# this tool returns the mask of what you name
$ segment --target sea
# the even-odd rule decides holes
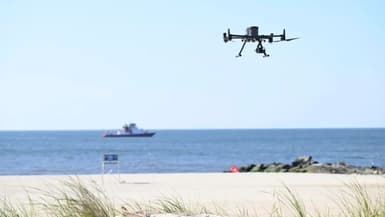
[[[188,172],[192,173],[211,172],[221,172],[229,170],[230,165],[243,166],[252,164],[278,162],[291,163],[296,157],[310,155],[315,160],[321,162],[344,162],[359,166],[385,166],[385,128],[378,128],[374,129],[248,129],[194,130],[156,130],[156,136],[149,138],[102,138],[103,131],[98,130],[58,131],[0,131],[0,175],[13,175],[100,174],[102,170],[103,155],[108,154],[117,154],[119,164],[106,164],[104,173],[173,173]]]

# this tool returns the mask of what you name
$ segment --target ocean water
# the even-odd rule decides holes
[[[385,129],[252,129],[248,130],[158,130],[156,135],[151,138],[102,138],[102,131],[0,131],[0,175],[60,174],[96,174],[101,172],[102,155],[111,153],[119,155],[121,173],[211,172],[220,172],[228,169],[232,165],[247,165],[253,163],[285,162],[289,163],[299,156],[312,155],[314,159],[320,162],[333,162],[344,161],[350,164],[365,166],[373,165],[385,166]],[[106,165],[106,172],[116,172],[116,165]]]

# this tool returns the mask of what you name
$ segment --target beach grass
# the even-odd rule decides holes
[[[202,214],[214,214],[221,216],[225,216],[225,210],[219,207],[215,207],[214,211],[202,205],[194,204],[189,203],[178,197],[162,197],[162,198],[146,203],[132,202],[126,203],[122,208],[126,213],[147,216],[154,213],[162,214],[176,214],[186,216],[192,216]]]
[[[76,178],[71,178],[67,181],[64,181],[60,187],[57,187],[53,190],[43,191],[42,204],[48,216],[61,217],[112,217],[116,216],[116,210],[111,200],[107,197],[102,189],[96,184],[89,186],[86,185]]]
[[[372,196],[367,192],[367,187],[356,182],[345,184],[345,189],[343,195],[338,195],[336,203],[338,206],[337,215],[335,214],[333,215],[329,213],[329,210],[321,211],[318,210],[312,214],[309,214],[307,211],[303,201],[300,198],[292,189],[285,185],[284,186],[284,192],[278,193],[278,202],[289,209],[292,215],[289,216],[302,217],[334,217],[332,216],[341,217],[385,217],[385,192],[379,188],[376,195]],[[281,217],[285,216],[282,212],[281,208],[278,206],[274,212],[272,212],[274,217]]]
[[[220,207],[210,208],[203,205],[193,205],[184,201],[182,198],[174,197],[164,197],[157,200],[146,203],[132,202],[126,202],[118,210],[117,207],[97,184],[85,184],[76,178],[69,178],[69,180],[63,182],[60,186],[56,186],[54,190],[40,190],[41,196],[39,201],[34,201],[29,197],[29,204],[19,205],[12,205],[6,198],[1,201],[0,208],[0,217],[38,217],[42,216],[53,217],[114,217],[118,216],[127,217],[132,216],[145,217],[154,214],[175,214],[181,216],[191,216],[200,215],[209,216],[258,217],[257,212],[240,207],[235,211],[228,211]],[[345,184],[346,189],[343,195],[338,195],[336,203],[339,204],[337,214],[332,214],[327,211],[308,212],[300,196],[291,188],[283,184],[284,190],[276,194],[276,200],[270,213],[270,217],[284,217],[288,216],[305,217],[385,217],[385,196],[384,191],[380,190],[374,196],[369,194],[365,186],[358,183]]]
[[[353,183],[351,184],[346,184],[348,191],[346,191],[343,197],[339,200],[340,204],[340,209],[344,217],[385,217],[385,193],[383,189],[379,189],[377,195],[374,197],[370,197],[369,194],[364,186],[357,183]]]
[[[284,205],[285,206],[290,210],[291,210],[295,217],[305,217],[307,216],[307,212],[305,206],[303,202],[297,194],[291,189],[286,185],[283,184],[284,188],[284,191],[279,193],[278,195],[279,203]]]
[[[15,205],[10,203],[6,198],[1,201],[0,208],[0,217],[37,217],[39,216],[38,211],[35,204],[33,204],[33,202],[29,196],[29,200],[28,204],[24,205],[18,204],[20,205]]]

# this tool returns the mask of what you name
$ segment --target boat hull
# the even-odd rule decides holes
[[[104,134],[103,137],[109,137],[113,138],[124,137],[151,137],[155,135],[155,132],[150,132],[152,133],[146,133],[130,134]]]

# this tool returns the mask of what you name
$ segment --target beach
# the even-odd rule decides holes
[[[62,175],[18,176],[0,176],[0,197],[4,198],[13,203],[28,203],[28,195],[33,199],[38,198],[41,192],[35,189],[47,190],[61,187],[63,181],[73,178],[78,179],[86,186],[98,185],[117,208],[125,204],[134,202],[145,203],[166,198],[177,198],[193,207],[206,207],[211,210],[220,208],[231,212],[239,210],[247,210],[252,213],[256,213],[260,216],[268,216],[276,206],[281,206],[283,211],[288,210],[283,204],[279,205],[279,197],[287,193],[286,186],[302,201],[310,213],[322,212],[334,213],[338,212],[338,203],[346,192],[351,184],[359,184],[366,189],[370,197],[375,197],[385,190],[385,177],[380,175],[347,175],[325,174],[285,173],[168,173],[166,174],[125,174],[87,175],[70,176]]]

